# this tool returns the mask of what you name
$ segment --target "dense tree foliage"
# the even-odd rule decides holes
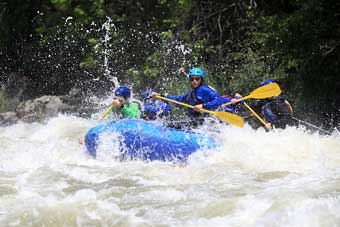
[[[258,87],[260,82],[265,79],[277,79],[293,104],[298,115],[334,120],[333,125],[338,124],[340,99],[339,95],[340,19],[340,3],[336,0],[252,0],[248,1],[228,0],[221,1],[207,0],[34,0],[27,1],[16,0],[0,0],[0,73],[2,86],[11,97],[16,89],[10,89],[21,87],[20,99],[35,97],[44,94],[65,94],[74,86],[81,87],[87,96],[90,92],[108,93],[117,82],[131,85],[137,93],[151,86],[162,92],[179,93],[189,86],[184,75],[178,73],[178,68],[183,67],[187,70],[193,66],[201,66],[207,71],[209,83],[218,88],[220,93],[229,94],[239,93],[246,94]]]

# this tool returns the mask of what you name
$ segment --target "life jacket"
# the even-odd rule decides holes
[[[190,98],[194,103],[193,105],[196,105],[204,103],[202,102],[204,101],[199,101],[196,96],[195,94],[196,90],[200,88],[203,84],[200,85],[200,86],[196,88],[191,90],[185,99],[184,102],[189,103],[190,101],[189,102]],[[207,87],[212,91],[210,92],[216,92],[216,90],[212,87],[208,85],[203,85]]]
[[[121,114],[122,114],[123,118],[139,118],[140,116],[139,105],[137,103],[133,102],[132,102],[124,105],[120,110]]]
[[[204,87],[205,87],[209,88],[211,94],[210,95],[213,93],[216,93],[216,90],[210,86],[202,84],[200,86],[188,92],[188,94],[184,100],[184,102],[190,105],[196,105],[205,103],[205,101],[201,99],[201,100],[197,97],[196,96],[197,92],[201,89],[206,89]],[[208,114],[193,110],[194,109],[187,109],[188,115],[195,118],[200,117],[208,116]],[[205,86],[203,87],[201,86]],[[218,96],[218,93],[217,94]]]
[[[193,106],[194,105],[197,105],[202,103],[198,101],[195,95],[195,90],[197,89],[192,89],[189,93],[189,94],[185,99],[184,101],[187,103],[189,102],[189,96],[194,102]]]
[[[188,91],[183,94],[184,95],[178,96],[166,96],[167,98],[175,100],[179,102],[182,102],[192,106],[199,104],[203,104],[204,102],[204,108],[210,110],[216,109],[219,105],[216,101],[217,96],[218,98],[218,91],[206,85],[202,84],[200,86],[194,89]],[[201,111],[197,111],[191,108],[186,108],[186,113],[188,117],[188,121],[190,121],[190,124],[194,125],[200,125],[203,119],[204,122],[205,117],[210,115],[206,113],[202,113]]]
[[[293,111],[291,106],[289,102],[282,97],[279,96],[272,99],[272,100],[264,104],[263,109],[264,117],[266,121],[272,123],[282,118],[287,118],[291,117]]]

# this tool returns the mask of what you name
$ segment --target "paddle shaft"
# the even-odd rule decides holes
[[[161,96],[156,96],[155,98],[161,99],[169,102],[173,102],[173,103],[187,107],[193,109],[195,109],[194,106],[186,104],[186,103],[179,102],[175,100],[171,99]],[[204,109],[199,109],[203,112],[210,113],[214,113],[214,111],[212,111]]]
[[[201,108],[203,109],[199,109],[200,111],[208,113],[216,116],[220,119],[224,121],[228,122],[235,125],[239,127],[243,127],[244,125],[244,120],[240,116],[226,112],[220,111],[214,111],[208,110]],[[159,96],[155,96],[155,98],[161,99],[165,101],[171,102],[193,109],[195,109],[195,107],[191,105],[189,105],[185,103],[179,102],[175,100],[163,97],[158,95]]]
[[[157,96],[155,97],[166,101],[167,101],[175,103],[179,105],[180,105],[193,109],[195,109],[194,106],[186,104],[186,103],[179,102],[175,100],[166,98],[162,96]],[[200,111],[215,115],[216,115],[216,112],[214,111],[209,110],[205,109],[201,108],[203,109],[200,109]]]
[[[106,116],[112,111],[113,105],[111,105],[105,112],[102,116],[98,121],[99,122],[100,122],[105,119]]]
[[[238,103],[239,102],[253,97],[250,96],[252,95],[250,95],[240,98],[238,98],[236,99]],[[222,105],[223,106],[227,106],[233,103],[231,102],[229,102]]]
[[[257,119],[258,117],[258,120],[262,123],[263,123],[264,126],[268,125],[267,124],[264,119],[261,118],[248,104],[244,102],[244,104],[252,113]]]
[[[298,119],[294,117],[290,117],[293,119],[308,126],[309,126],[318,130],[329,135],[333,134],[332,133],[316,126],[312,124],[302,120]]]

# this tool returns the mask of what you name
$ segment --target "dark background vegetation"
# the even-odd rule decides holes
[[[9,109],[5,102],[14,97],[20,100],[38,97],[42,95],[66,95],[73,87],[80,88],[84,97],[92,95],[103,95],[113,90],[116,76],[120,84],[129,84],[136,94],[149,87],[155,88],[159,91],[178,94],[188,87],[185,76],[178,73],[178,68],[183,67],[187,70],[194,66],[201,66],[208,74],[208,83],[218,88],[221,94],[247,94],[259,86],[260,82],[266,79],[274,79],[278,81],[294,108],[296,116],[313,121],[317,120],[330,127],[338,126],[340,113],[340,1],[334,0],[180,0],[0,0],[0,52],[1,112]]]

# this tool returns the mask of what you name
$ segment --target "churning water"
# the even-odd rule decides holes
[[[78,143],[78,139],[90,128],[96,125],[96,121],[65,115],[61,115],[44,123],[20,123],[0,128],[0,226],[298,226],[340,226],[340,137],[337,133],[330,136],[309,133],[300,129],[290,128],[267,133],[262,130],[254,130],[248,127],[242,129],[230,126],[223,126],[222,131],[216,135],[224,144],[219,150],[195,153],[186,164],[134,161],[120,162],[107,155],[102,155],[96,160],[87,155],[84,147]]]

